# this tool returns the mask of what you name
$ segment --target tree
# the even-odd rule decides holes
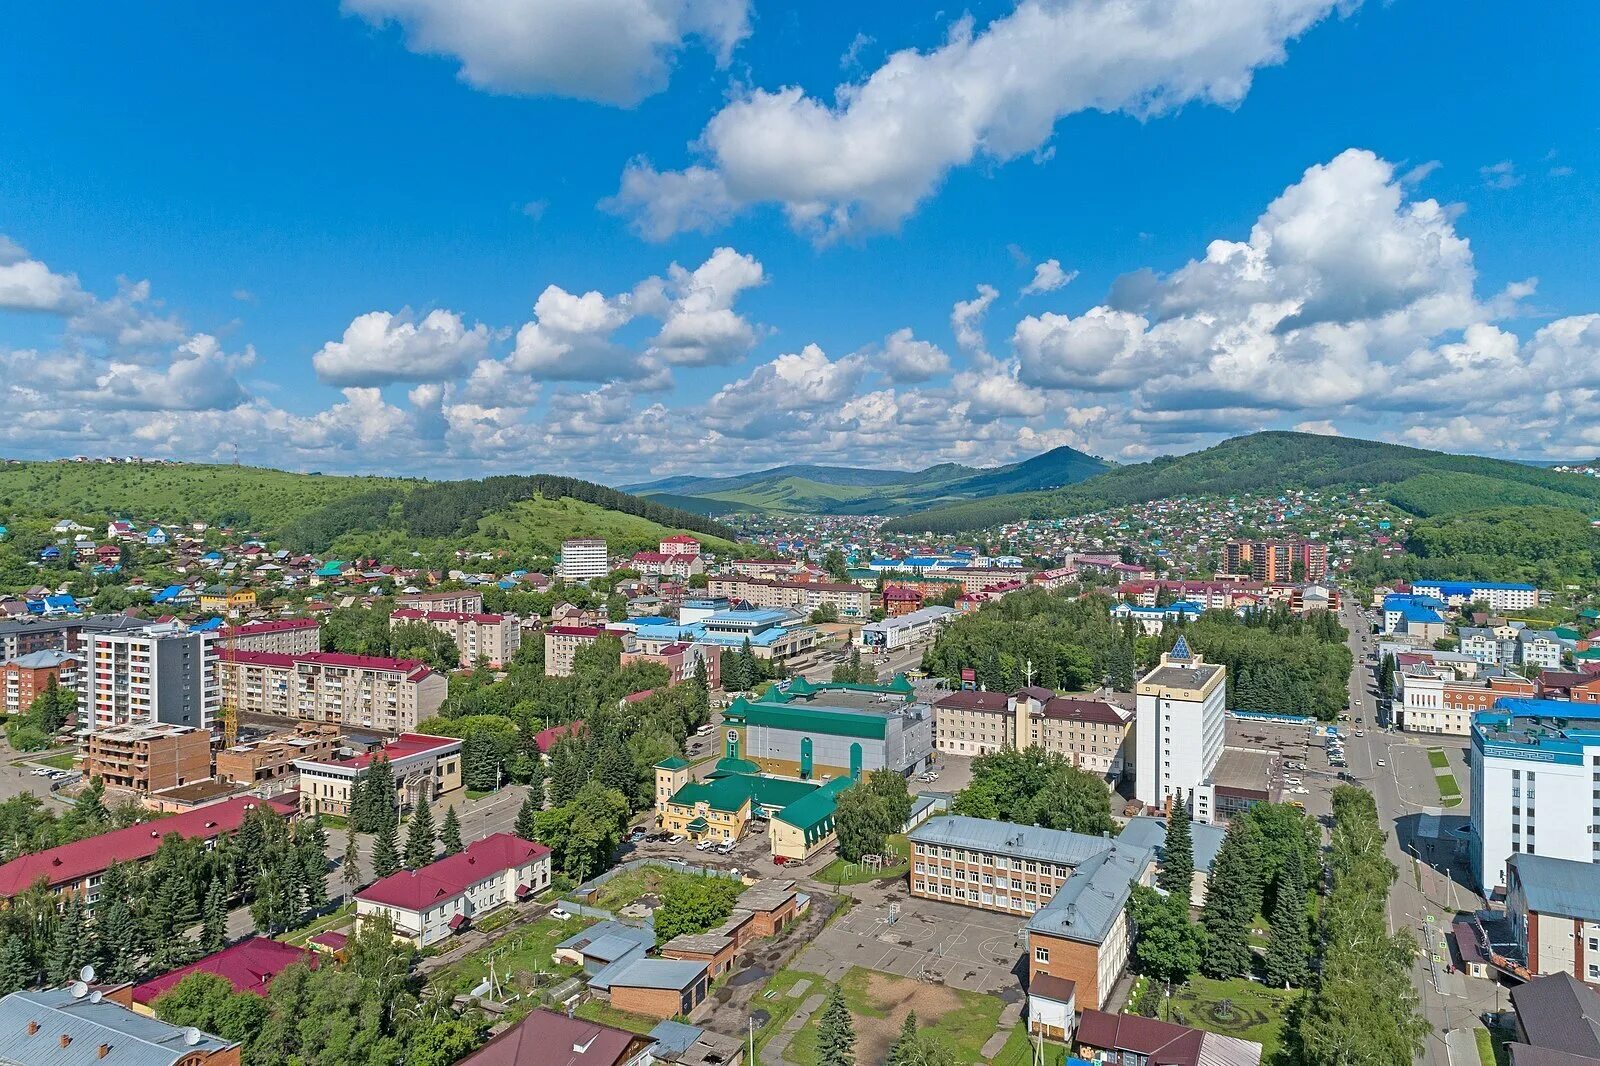
[[[885,800],[862,781],[838,793],[835,800],[834,823],[840,856],[849,862],[859,862],[864,855],[882,854],[885,847],[886,825],[891,820]]]
[[[658,942],[663,944],[679,935],[701,933],[717,925],[730,915],[743,885],[730,879],[711,877],[676,879],[668,883],[662,894],[660,906],[653,917]]]
[[[397,827],[391,822],[377,833],[374,841],[372,861],[372,874],[375,879],[381,879],[399,871],[401,864],[397,841]]]
[[[69,817],[78,823],[94,825],[104,822],[110,817],[104,802],[105,790],[103,779],[95,776],[75,799]]]
[[[1305,983],[1308,975],[1308,958],[1310,947],[1307,928],[1306,893],[1300,856],[1295,851],[1280,873],[1275,903],[1271,917],[1271,932],[1264,964],[1264,976],[1267,984],[1280,987],[1299,987]]]
[[[1157,879],[1157,886],[1173,898],[1181,900],[1186,913],[1191,900],[1191,888],[1194,869],[1193,843],[1190,818],[1181,790],[1172,799],[1168,820],[1168,825],[1160,870]]]
[[[221,950],[226,945],[228,908],[221,878],[214,878],[206,893],[202,916],[203,923],[200,944],[201,950],[208,954]]]
[[[844,1000],[842,991],[837,985],[830,990],[827,1002],[819,1021],[818,1060],[834,1066],[855,1066],[855,1035],[852,1017]]]
[[[457,854],[463,850],[463,845],[459,820],[455,806],[448,806],[443,822],[440,835],[440,839],[445,856]]]
[[[5,937],[4,942],[0,947],[0,996],[32,986],[38,975],[25,935],[13,933]]]
[[[1128,913],[1136,929],[1134,957],[1138,971],[1156,980],[1178,984],[1187,980],[1199,966],[1203,943],[1203,932],[1189,921],[1188,908],[1181,897],[1166,896],[1148,886],[1134,885],[1128,904]]]
[[[452,1066],[474,1051],[483,1041],[490,1026],[480,1015],[474,1014],[463,1018],[443,1018],[424,1026],[411,1037],[405,1060],[408,1066]]]
[[[1231,823],[1208,876],[1206,899],[1201,915],[1201,924],[1207,935],[1207,949],[1200,969],[1209,976],[1221,979],[1243,975],[1249,971],[1254,960],[1249,941],[1253,922],[1261,907],[1262,885],[1260,874],[1262,852],[1259,829],[1251,819],[1239,818]]]
[[[71,896],[57,925],[46,960],[45,966],[47,979],[54,985],[63,985],[75,980],[80,969],[88,955],[89,943],[81,904],[76,896]]]
[[[434,826],[428,799],[424,796],[419,799],[409,823],[405,846],[405,865],[411,868],[419,868],[433,861],[436,843]]]
[[[191,1026],[233,1041],[246,1041],[254,1038],[267,1017],[267,1001],[260,996],[236,991],[226,978],[207,972],[196,972],[188,975],[156,999],[152,1005],[161,1019],[175,1026]]]
[[[353,890],[359,885],[362,879],[359,861],[359,852],[358,839],[353,828],[346,830],[347,839],[342,859],[341,876],[346,885]]]
[[[537,802],[534,792],[530,790],[525,797],[520,807],[513,829],[514,835],[530,841],[537,840],[537,820],[542,808]]]
[[[906,1060],[917,1039],[918,1034],[916,1013],[911,1010],[904,1020],[898,1036],[890,1048],[884,1066],[906,1066]]]
[[[105,976],[111,981],[127,981],[136,976],[141,948],[141,938],[138,923],[131,912],[129,902],[121,896],[111,898],[103,914],[97,916],[97,934],[104,949]]]

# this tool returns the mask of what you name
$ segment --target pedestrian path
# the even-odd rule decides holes
[[[986,1061],[992,1061],[1000,1052],[1008,1040],[1011,1033],[1020,1020],[1024,1001],[1020,1000],[1006,1004],[998,1020],[997,1030],[981,1048],[980,1053]]]
[[[787,1048],[794,1037],[816,1011],[820,1009],[825,1001],[825,997],[819,992],[807,997],[798,1009],[785,1023],[780,1031],[763,1049],[762,1062],[782,1063]]]

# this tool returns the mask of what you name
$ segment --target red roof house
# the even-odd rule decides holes
[[[282,942],[262,937],[252,937],[136,986],[132,993],[135,1003],[148,1005],[194,972],[212,973],[230,982],[235,991],[264,996],[270,983],[280,973],[295,963],[305,962],[314,969],[318,960],[314,952]]]

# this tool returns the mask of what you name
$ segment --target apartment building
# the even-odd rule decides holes
[[[688,642],[678,642],[665,645],[652,652],[647,652],[636,648],[631,650],[625,645],[621,658],[621,665],[625,666],[633,662],[655,662],[669,670],[670,682],[676,684],[692,680],[701,664],[705,666],[707,685],[711,690],[721,686],[720,666],[722,650],[716,647]]]
[[[1446,581],[1430,579],[1420,579],[1411,583],[1412,593],[1437,598],[1453,608],[1465,607],[1475,602],[1486,603],[1492,612],[1501,613],[1534,607],[1539,604],[1540,596],[1539,590],[1531,584],[1513,583]]]
[[[1268,583],[1289,583],[1293,581],[1321,582],[1327,575],[1328,551],[1326,543],[1312,540],[1262,540],[1246,541],[1236,540],[1225,543],[1223,554],[1224,569],[1231,574],[1248,574],[1253,580]]]
[[[1122,776],[1130,760],[1135,714],[1100,699],[1076,696],[1060,696],[1049,690],[1032,688],[1009,694],[965,689],[934,700],[936,749],[944,753],[974,756],[1009,748],[1020,750],[1033,745],[1064,757],[1080,768],[1114,781]]]
[[[1505,884],[1508,859],[1519,854],[1534,854],[1586,863],[1600,861],[1600,807],[1594,797],[1600,790],[1600,708],[1566,700],[1507,698],[1497,701],[1493,710],[1475,716],[1472,735],[1470,848],[1473,865],[1485,894]]]
[[[677,580],[683,581],[696,574],[703,573],[706,568],[698,553],[678,552],[669,553],[663,552],[641,551],[634,553],[629,562],[629,567],[646,578]]]
[[[1136,684],[1136,797],[1148,807],[1162,807],[1177,791],[1189,798],[1208,779],[1220,759],[1224,745],[1226,699],[1225,666],[1205,663],[1202,656],[1192,651],[1185,637],[1181,635],[1170,652],[1163,654],[1160,664]],[[1197,820],[1210,821],[1210,812],[1193,812]]]
[[[242,625],[225,627],[218,631],[218,640],[225,647],[240,651],[268,652],[292,655],[316,652],[321,649],[320,624],[316,619],[281,619],[246,623]]]
[[[1506,912],[1515,935],[1516,960],[1532,975],[1564,973],[1592,985],[1600,985],[1600,864],[1526,853],[1512,855],[1507,863]]]
[[[609,571],[609,562],[606,543],[602,538],[574,538],[563,541],[557,572],[562,579],[569,582],[581,582],[605,576]]]
[[[1532,681],[1513,675],[1498,676],[1482,675],[1465,676],[1448,666],[1420,663],[1406,665],[1396,675],[1395,717],[1397,725],[1407,732],[1468,736],[1472,731],[1473,715],[1491,710],[1496,701],[1503,697],[1533,697],[1537,688]]]
[[[502,831],[473,842],[465,850],[413,870],[401,870],[355,893],[357,926],[382,915],[391,921],[396,937],[408,940],[418,947],[427,947],[449,937],[495,909],[535,896],[549,886],[551,878],[551,849]]]
[[[412,593],[398,595],[394,601],[398,609],[453,613],[476,614],[483,612],[483,598],[481,592],[469,589]]]
[[[178,623],[160,623],[120,632],[84,632],[79,687],[80,726],[96,731],[127,724],[171,724],[210,730],[220,714],[221,700],[218,679],[218,657],[214,633],[193,632]]]
[[[683,555],[698,558],[702,555],[702,545],[695,537],[684,534],[674,534],[661,538],[658,547],[660,553],[666,555]]]
[[[141,723],[114,726],[89,733],[84,739],[82,767],[85,778],[101,778],[107,787],[128,790],[142,795],[212,778],[211,735],[209,731],[186,726]]]
[[[235,652],[220,661],[221,686],[242,712],[319,722],[335,723],[387,732],[400,732],[414,728],[418,722],[432,715],[445,700],[447,680],[419,661],[330,653],[291,655],[256,652]]]
[[[399,608],[390,615],[390,627],[411,622],[426,624],[451,636],[459,650],[461,668],[471,668],[483,659],[492,669],[499,669],[511,661],[521,643],[521,619],[515,615],[427,610],[412,608]]]
[[[873,595],[871,590],[849,582],[810,582],[746,576],[732,574],[711,576],[708,580],[706,593],[712,597],[743,601],[756,608],[791,609],[809,613],[823,606],[832,606],[842,618],[865,618],[871,616]]]
[[[217,752],[214,761],[214,777],[221,783],[254,786],[282,779],[294,774],[296,760],[317,761],[329,759],[339,751],[342,742],[339,727],[315,723],[299,723],[293,732],[228,747]]]
[[[29,653],[0,665],[0,710],[7,714],[18,714],[26,711],[37,696],[53,682],[69,689],[77,689],[79,658],[74,654],[58,650],[43,650]]]
[[[420,799],[431,800],[462,787],[462,740],[415,733],[404,733],[378,750],[347,759],[320,758],[295,760],[294,767],[300,776],[299,803],[302,814],[322,813],[345,817],[349,815],[353,786],[358,777],[380,756],[387,761],[395,779],[397,809],[413,808]]]
[[[606,630],[597,626],[569,625],[551,625],[544,629],[544,674],[550,677],[566,677],[572,675],[575,656],[578,650],[606,635]]]

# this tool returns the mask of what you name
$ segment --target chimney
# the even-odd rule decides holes
[[[110,1052],[112,1046],[107,1043],[102,1043],[97,1050],[97,1058],[102,1059],[106,1058]]]
[[[29,1036],[36,1035],[40,1028],[38,1021],[30,1020],[27,1025],[27,1032]]]

